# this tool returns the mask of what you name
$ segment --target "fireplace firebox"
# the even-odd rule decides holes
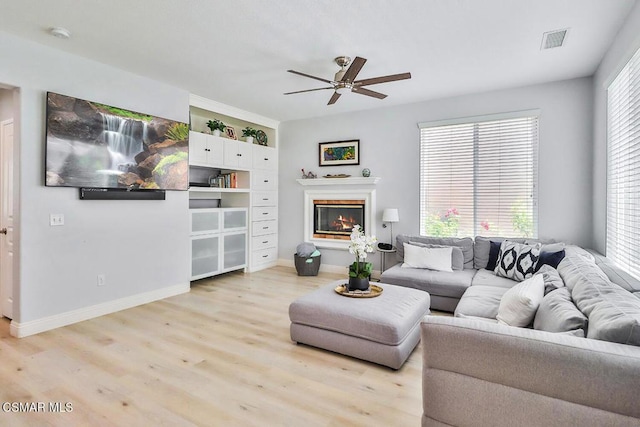
[[[318,190],[304,190],[304,240],[313,243],[319,248],[327,248],[347,250],[349,246],[350,235],[355,225],[360,225],[366,234],[374,236],[376,228],[376,219],[374,214],[376,205],[375,189],[322,189]]]
[[[365,207],[364,200],[314,200],[314,238],[348,239],[355,225],[359,225],[365,230],[365,216],[364,211]]]

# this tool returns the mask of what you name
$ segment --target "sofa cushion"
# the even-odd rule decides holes
[[[544,282],[541,275],[534,275],[534,276],[519,283],[512,288],[507,290],[502,297],[496,317],[499,324],[505,324],[510,326],[525,327],[530,325],[534,319],[537,310],[544,295]]]
[[[548,294],[544,297],[536,313],[533,325],[534,329],[558,333],[558,332],[579,331],[583,332],[574,332],[578,335],[584,337],[588,322],[586,316],[575,306],[571,297],[571,291],[564,287]]]
[[[496,319],[502,297],[507,292],[509,288],[498,287],[494,286],[481,286],[472,286],[465,291],[454,312],[454,316],[459,317],[474,317],[492,319]],[[515,284],[516,282],[510,281]]]
[[[540,251],[539,246],[531,246],[506,240],[502,242],[495,271],[497,275],[520,281],[524,280],[530,277],[534,274],[537,264]]]
[[[542,274],[545,286],[545,295],[552,291],[561,288],[565,288],[564,283],[557,270],[549,265],[544,265],[538,270],[537,274]]]
[[[452,272],[452,247],[442,247],[434,248],[417,246],[408,243],[404,243],[404,262],[403,267],[417,268],[448,272]]]
[[[640,346],[640,299],[635,298],[627,291],[613,283],[604,281],[596,282],[585,280],[576,284],[572,291],[572,295],[578,307],[589,319],[589,326],[587,332],[587,338],[597,339],[625,344]]]
[[[440,296],[456,298],[460,298],[471,284],[472,279],[475,273],[474,269],[467,269],[451,273],[424,269],[402,268],[401,265],[396,265],[384,271],[381,276],[381,282],[419,289],[428,292],[433,296]]]
[[[490,237],[476,236],[474,243],[474,268],[479,269],[486,268],[489,260],[491,248],[491,242],[501,243],[506,239],[503,237]],[[511,238],[508,240],[519,243],[524,243],[526,239],[520,238]]]
[[[460,247],[454,246],[447,246],[431,244],[427,244],[413,241],[410,241],[409,244],[422,247],[433,248],[446,248],[448,247],[452,249],[451,254],[451,268],[454,270],[460,270],[464,269],[464,256]]]
[[[404,243],[415,242],[427,244],[431,244],[445,246],[453,246],[458,247],[462,250],[464,257],[464,269],[473,269],[474,247],[474,243],[472,238],[444,238],[420,236],[399,235],[396,237],[397,259],[400,263],[404,262],[404,252],[403,245]]]
[[[477,286],[493,286],[508,289],[516,285],[518,282],[504,277],[498,276],[493,271],[482,269],[477,271],[472,281],[472,287]]]
[[[606,274],[591,261],[588,259],[574,252],[567,251],[567,255],[565,257],[559,264],[557,269],[566,287],[568,287],[572,291],[576,283],[585,278],[596,281],[605,280],[603,281],[608,281]]]

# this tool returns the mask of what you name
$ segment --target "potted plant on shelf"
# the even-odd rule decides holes
[[[222,131],[224,131],[227,126],[221,121],[216,119],[217,120],[210,120],[207,122],[207,126],[208,126],[214,136],[220,136]]]
[[[245,137],[246,142],[251,143],[253,143],[253,140],[257,133],[257,130],[250,127],[246,127],[246,128],[242,130],[242,136]]]
[[[356,260],[349,267],[349,276],[348,291],[358,290],[365,291],[369,289],[369,282],[372,270],[372,263],[365,261],[367,254],[374,251],[373,245],[377,240],[375,236],[366,236],[362,230],[360,225],[354,225],[350,238],[351,242],[349,245],[349,252],[354,255]]]

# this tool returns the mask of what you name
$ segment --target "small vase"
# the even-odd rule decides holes
[[[348,288],[349,291],[354,291],[356,290],[365,291],[369,289],[369,278],[368,278],[349,277]]]
[[[247,136],[245,139],[247,143],[251,143],[249,144],[253,143],[254,137],[250,136]]]
[[[221,135],[221,131],[219,129],[215,129],[217,130],[214,130],[212,134],[215,136],[219,136],[218,137]]]

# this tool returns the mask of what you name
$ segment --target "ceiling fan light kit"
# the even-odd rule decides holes
[[[346,56],[339,56],[334,59],[337,65],[341,67],[339,71],[334,75],[334,80],[329,80],[293,70],[288,70],[288,72],[324,82],[332,86],[284,93],[287,95],[314,91],[334,89],[334,93],[327,104],[332,105],[338,100],[342,93],[349,92],[355,93],[380,99],[385,99],[387,95],[361,87],[365,86],[412,78],[410,73],[404,73],[384,76],[360,80],[355,80],[367,60],[358,56],[352,62],[350,57]]]

